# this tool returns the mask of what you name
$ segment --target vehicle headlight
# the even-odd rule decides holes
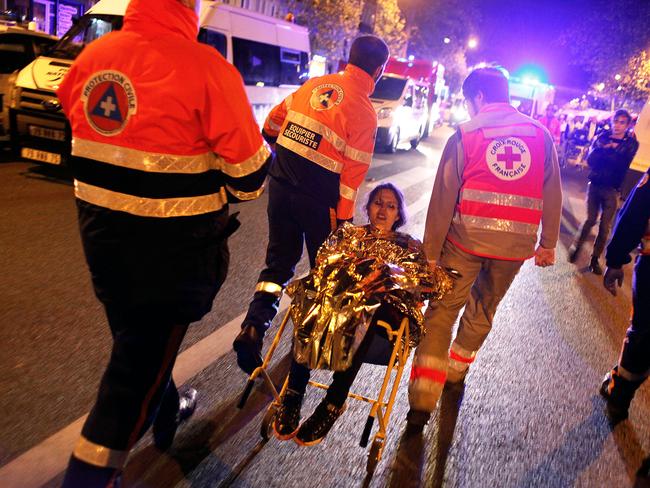
[[[384,107],[379,110],[377,115],[378,119],[384,119],[389,118],[392,114],[392,108],[388,107]]]

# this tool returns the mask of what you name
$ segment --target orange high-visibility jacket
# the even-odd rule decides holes
[[[374,81],[366,72],[353,65],[348,65],[344,72],[311,79],[272,110],[265,122],[264,133],[270,139],[276,139],[277,149],[277,163],[271,170],[272,175],[289,181],[300,191],[312,195],[336,210],[336,217],[341,220],[352,219],[357,191],[366,174],[371,162],[377,124],[377,117],[369,98],[374,89]]]
[[[175,0],[132,0],[127,10],[123,30],[110,33],[86,47],[75,62],[57,92],[72,129],[73,171],[77,198],[95,205],[144,217],[185,217],[217,211],[225,207],[229,199],[251,200],[262,193],[268,152],[253,116],[239,73],[216,50],[197,41],[198,23],[195,13]]]

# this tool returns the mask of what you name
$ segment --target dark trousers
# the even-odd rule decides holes
[[[353,383],[363,363],[375,333],[375,328],[371,327],[366,334],[352,360],[352,363],[347,370],[340,372],[334,372],[332,381],[326,393],[325,400],[339,408],[343,406]],[[310,377],[310,369],[292,359],[292,362],[289,374],[288,388],[299,394],[304,394]]]
[[[576,244],[578,250],[584,244],[597,221],[600,212],[600,220],[597,237],[594,244],[592,256],[596,258],[600,257],[606,245],[614,218],[617,210],[619,193],[616,189],[608,187],[600,186],[589,183],[587,197],[587,219],[583,225]]]
[[[650,369],[650,256],[639,256],[636,263],[633,281],[633,312],[630,326],[627,331],[623,346],[619,363],[621,367],[636,376],[642,377],[648,374]]]
[[[333,229],[333,209],[317,201],[310,196],[299,193],[291,186],[271,177],[268,184],[268,205],[267,210],[269,226],[269,239],[266,255],[266,266],[259,275],[258,282],[270,282],[284,287],[294,275],[295,268],[302,255],[303,245],[306,245],[311,268],[314,266],[318,249]],[[252,325],[263,334],[267,330],[276,314],[279,306],[279,297],[273,294],[264,292],[256,292],[250,305],[242,326]]]
[[[108,308],[107,313],[113,340],[113,347],[109,362],[100,383],[97,399],[82,429],[82,436],[89,441],[112,450],[129,451],[156,419],[162,422],[173,421],[179,409],[179,396],[171,375],[180,346],[189,324],[142,323],[134,321],[126,311]],[[101,467],[89,466],[80,470],[79,461],[73,457],[64,481],[63,487],[97,486],[90,481],[95,474],[89,471],[102,471]]]

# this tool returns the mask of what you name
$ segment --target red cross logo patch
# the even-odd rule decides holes
[[[133,86],[129,79],[124,74],[117,71],[108,70],[93,74],[83,87],[81,97],[84,104],[84,111],[88,122],[93,129],[104,136],[112,136],[118,134],[124,130],[131,115],[135,114],[137,110],[137,97]]]
[[[522,178],[529,171],[531,163],[530,151],[527,145],[523,140],[513,137],[493,140],[488,146],[486,153],[486,162],[491,172],[501,180],[513,181]]]

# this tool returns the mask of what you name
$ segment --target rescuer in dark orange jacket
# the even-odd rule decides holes
[[[240,333],[233,344],[238,357],[238,363],[243,370],[250,373],[261,361],[262,338],[276,313],[282,291],[292,276],[305,242],[312,267],[318,248],[338,223],[352,219],[357,191],[365,176],[371,161],[378,118],[368,96],[374,91],[374,83],[381,75],[389,54],[386,44],[379,38],[372,36],[361,36],[353,42],[347,67],[343,72],[311,79],[272,110],[265,122],[263,133],[268,142],[275,143],[276,157],[270,169],[268,214],[269,218],[269,240],[266,257],[266,267],[260,274],[254,295]]]
[[[72,129],[72,165],[82,241],[97,296],[105,306],[113,339],[112,355],[100,384],[98,398],[84,425],[63,482],[64,487],[114,486],[132,445],[153,425],[154,444],[163,451],[171,445],[179,422],[194,412],[196,390],[188,389],[179,395],[171,376],[180,344],[190,323],[201,319],[211,308],[214,297],[226,277],[229,257],[227,239],[239,224],[228,215],[228,201],[255,199],[262,191],[269,153],[253,118],[240,75],[215,49],[197,42],[199,1],[189,0],[132,0],[127,8],[122,31],[110,33],[88,46],[75,62],[57,92]]]

